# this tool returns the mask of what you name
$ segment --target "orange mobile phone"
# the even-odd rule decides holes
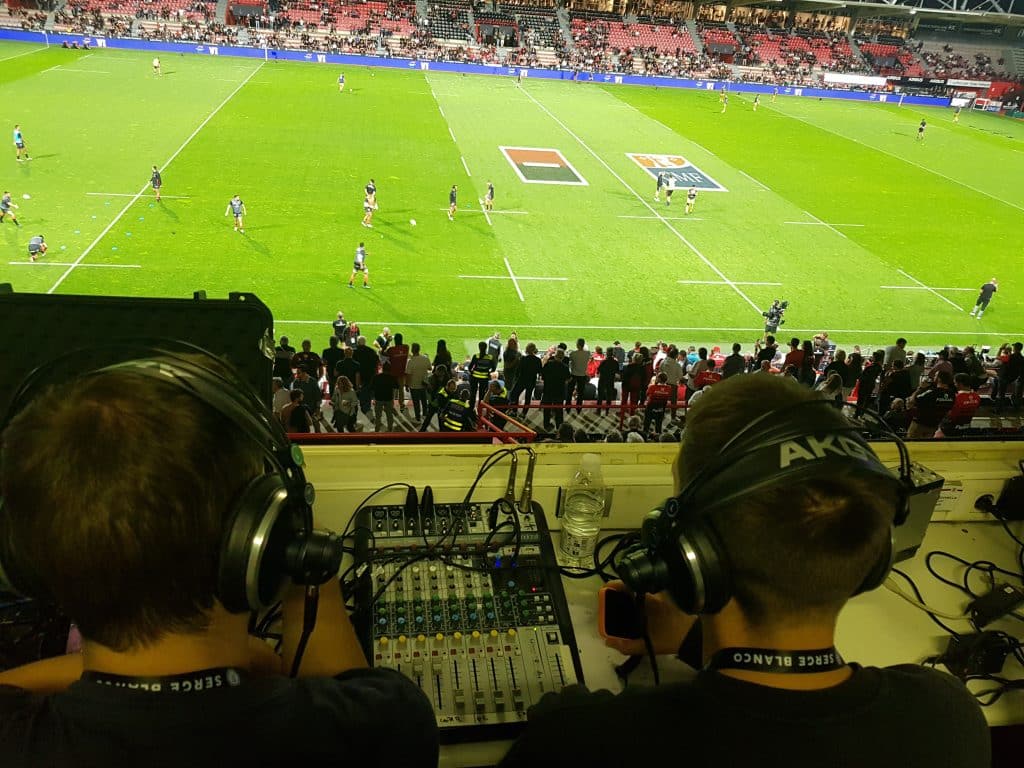
[[[641,618],[634,597],[628,593],[603,586],[598,593],[598,631],[603,638],[638,639],[643,637]]]

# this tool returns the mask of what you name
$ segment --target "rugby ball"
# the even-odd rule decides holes
[[[27,200],[30,199],[30,195],[28,193],[24,193],[23,195],[23,199]]]
[[[417,223],[415,219],[410,219],[410,222],[409,222],[411,226],[415,227]]]

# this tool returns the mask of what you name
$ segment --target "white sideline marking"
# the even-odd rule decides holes
[[[73,264],[68,262],[16,261],[12,261],[7,264],[14,265],[51,266],[70,266]],[[142,265],[134,264],[80,264],[79,266],[83,268],[141,268]]]
[[[642,203],[652,214],[661,219],[667,228],[724,281],[728,284],[761,316],[761,310],[742,290],[726,277],[724,273],[701,253],[690,241],[652,207],[643,196],[634,189],[599,155],[540,102],[527,90],[520,88],[524,94],[559,125],[602,165],[614,177]]]
[[[44,70],[44,72],[58,71],[63,72],[91,73],[94,74],[110,74],[110,72],[97,70],[92,70],[72,68],[60,65]]]
[[[635,330],[644,331],[763,333],[763,326],[753,327],[687,327],[667,326],[579,325],[520,325],[516,327],[540,330],[603,331]],[[455,323],[409,322],[394,319],[389,321],[362,321],[369,325],[444,328],[492,329],[509,323],[507,319],[482,323]],[[830,329],[830,334],[901,335],[923,335],[948,337],[959,333],[949,330],[927,331],[900,329],[894,330],[856,329]],[[314,320],[286,320],[274,321],[285,324],[321,325],[326,321],[322,318]],[[982,336],[1005,337],[1007,332],[983,332],[973,330],[960,335],[973,337]],[[803,333],[819,333],[821,327],[803,329],[799,328],[789,328],[786,332]]]
[[[925,286],[906,286],[884,285],[879,287],[882,289],[910,290],[932,290],[932,289]],[[933,289],[939,291],[953,291],[972,292],[979,289],[973,288],[969,288],[937,287]]]
[[[760,282],[734,281],[731,283],[723,281],[686,280],[678,280],[677,284],[704,285],[734,285],[757,286],[782,286],[781,282]]]
[[[771,191],[769,187],[750,175],[745,172],[741,170],[737,169],[742,175],[762,188],[763,191]]]
[[[562,167],[561,165],[556,163],[534,162],[525,162],[525,161],[520,164],[526,166],[539,167],[554,168],[558,168]]]
[[[679,217],[644,216],[630,215],[621,215],[616,218],[640,220],[654,220],[677,221],[703,221],[704,219],[700,217],[685,216]]]
[[[67,269],[55,283],[46,292],[51,295],[81,263],[102,239],[146,191],[150,186],[148,181],[127,203],[116,216],[74,262],[69,265]],[[163,169],[170,165],[173,161],[208,123],[262,68],[266,62],[260,62],[258,66],[207,116],[161,167]]]
[[[492,210],[485,213],[492,215],[496,214],[509,215],[529,215],[529,212],[516,210]],[[484,213],[484,211],[479,211],[471,209],[467,209],[458,213],[473,214],[479,214]],[[438,208],[437,211],[448,211],[448,208]]]
[[[1021,211],[1024,212],[1024,207],[1011,202],[933,169],[913,161],[905,157],[883,149],[865,143],[859,140],[817,124],[801,117],[777,110],[781,114],[842,138],[861,145],[870,149],[890,156],[915,166],[925,171],[933,174]]]
[[[831,224],[821,221],[808,222],[802,221],[785,221],[782,223],[789,225],[801,225],[824,226],[831,228],[838,227],[863,227],[866,225],[862,224],[838,223]]]
[[[489,226],[493,226],[493,223],[490,217],[489,212],[486,208],[483,200],[478,198],[478,202],[481,208],[481,210]]]
[[[935,289],[929,287],[906,272],[899,268],[897,271],[915,283],[923,289],[929,291],[939,298],[952,306],[961,312],[965,311],[961,307],[954,302],[938,293]]]
[[[464,156],[460,156],[460,160],[461,160],[465,170],[468,177],[472,177],[472,175],[469,169],[465,159]]]
[[[0,62],[10,60],[42,51],[47,50],[48,46],[44,46],[39,48],[28,51],[10,56],[0,58]]]
[[[462,279],[490,279],[505,280],[514,279],[507,275],[463,275],[461,274],[457,276]],[[567,277],[532,277],[516,276],[516,279],[523,281],[568,281]]]
[[[93,192],[86,192],[86,196],[115,197],[136,197],[136,195],[129,193],[115,193]],[[191,199],[191,196],[187,195],[182,196],[168,195],[160,195],[164,199]]]

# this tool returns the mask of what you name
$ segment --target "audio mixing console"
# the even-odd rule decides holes
[[[412,488],[405,505],[365,507],[355,519],[357,584],[353,619],[371,665],[396,669],[415,681],[433,703],[443,743],[513,737],[525,722],[527,709],[544,694],[583,680],[579,657],[549,533],[541,507],[528,501],[526,511],[512,514],[512,505],[434,504],[429,486],[419,504]]]

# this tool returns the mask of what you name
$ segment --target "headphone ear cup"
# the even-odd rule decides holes
[[[235,613],[262,609],[273,603],[282,591],[287,578],[286,551],[289,544],[294,538],[299,525],[289,512],[288,493],[280,475],[270,474],[255,478],[244,490],[233,510],[224,532],[218,568],[217,596],[228,611]]]
[[[689,614],[718,613],[732,598],[732,583],[724,553],[717,533],[702,519],[680,522],[677,533],[670,541],[674,555],[668,559],[670,570],[673,574],[670,591],[679,608]]]
[[[889,574],[894,564],[895,550],[895,528],[890,526],[889,533],[884,547],[878,558],[860,585],[854,593],[856,595],[873,590],[881,586]]]

